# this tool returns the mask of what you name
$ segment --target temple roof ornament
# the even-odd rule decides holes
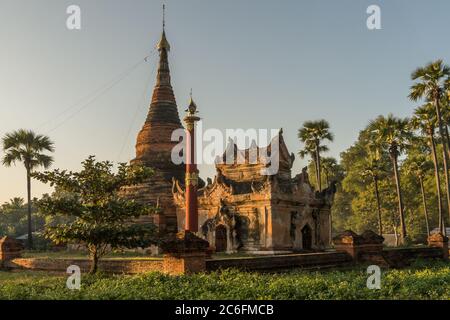
[[[183,119],[186,125],[186,129],[190,131],[194,129],[194,126],[195,122],[199,121],[200,119],[196,114],[198,113],[197,108],[197,106],[193,99],[192,94],[192,90],[191,88],[190,99],[189,104],[187,109],[185,110],[187,114],[184,119]]]
[[[192,116],[198,113],[197,108],[197,106],[193,99],[192,92],[192,88],[190,94],[190,99],[188,107],[185,111],[189,113],[190,116]]]

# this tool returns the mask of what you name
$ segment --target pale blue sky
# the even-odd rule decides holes
[[[268,1],[233,1],[167,0],[167,35],[172,47],[170,58],[173,85],[181,113],[185,106],[191,86],[206,127],[220,128],[283,128],[289,149],[296,153],[301,146],[295,135],[303,121],[324,118],[329,120],[336,137],[329,154],[335,156],[352,144],[360,130],[375,116],[392,112],[400,116],[408,116],[414,106],[407,98],[411,70],[439,57],[450,63],[449,18],[450,4],[448,0],[416,1],[412,0]],[[135,137],[144,122],[155,74],[156,54],[146,63],[140,65],[126,78],[78,113],[71,116],[82,104],[58,117],[65,110],[87,95],[107,84],[153,50],[161,31],[161,1],[89,0],[0,0],[0,135],[19,128],[29,128],[48,135],[56,142],[55,167],[77,170],[81,161],[93,153],[101,160],[128,161],[134,156]],[[25,196],[25,177],[23,167],[13,168],[0,167],[0,203],[14,196]],[[82,31],[69,31],[66,27],[66,8],[72,4],[80,5],[82,12]],[[370,31],[366,28],[366,8],[372,4],[380,5],[382,12],[382,30]],[[34,195],[39,196],[50,189],[35,182]],[[202,176],[213,174],[213,168],[202,166]],[[307,161],[297,159],[294,168],[297,172]]]

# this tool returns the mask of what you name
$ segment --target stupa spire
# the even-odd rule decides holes
[[[170,50],[170,45],[166,38],[165,29],[165,5],[163,5],[163,29],[161,37],[156,47],[159,52],[160,57],[159,61],[156,86],[171,86],[170,72],[168,60],[168,53]]]
[[[170,46],[167,40],[165,30],[166,25],[165,10],[165,6],[163,6],[163,10],[162,35],[156,47],[159,52],[159,60],[155,84],[148,114],[144,125],[137,138],[136,151],[136,156],[135,160],[142,161],[148,165],[158,169],[178,170],[171,160],[171,150],[177,144],[171,140],[171,135],[173,131],[182,127],[171,82],[168,54],[170,50]]]
[[[165,5],[163,5],[163,28],[161,38],[157,45],[158,52],[159,51],[166,50],[167,52],[170,51],[170,45],[168,41],[167,40],[165,32]]]

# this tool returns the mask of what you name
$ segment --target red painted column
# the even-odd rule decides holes
[[[188,109],[189,111],[188,115],[184,119],[186,126],[186,187],[185,195],[186,207],[185,230],[192,232],[198,232],[198,204],[197,199],[198,173],[197,166],[195,162],[195,123],[201,119],[195,115],[196,111],[196,106],[191,97],[191,101]]]

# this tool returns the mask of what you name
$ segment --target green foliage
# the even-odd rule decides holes
[[[332,157],[325,157],[321,159],[322,174],[321,177],[321,183],[325,188],[330,186],[331,182],[335,181],[339,183],[344,179],[345,173],[342,167],[338,164],[336,159]],[[308,164],[309,179],[312,186],[317,190],[318,190],[317,176],[316,171],[314,160],[310,160]]]
[[[0,206],[0,236],[7,235],[13,237],[17,237],[22,236],[27,233],[28,229],[27,222],[27,205],[22,198],[14,198]],[[44,226],[45,222],[45,218],[38,214],[36,209],[32,207],[33,232],[42,230]]]
[[[27,214],[28,248],[33,249],[32,232],[32,213],[31,190],[31,174],[36,168],[41,166],[47,169],[52,164],[53,158],[43,152],[54,152],[54,143],[46,136],[37,134],[32,131],[28,131],[23,129],[18,130],[7,134],[2,138],[4,155],[2,161],[3,164],[8,167],[18,162],[22,162],[26,170],[27,184],[27,199],[28,203]]]
[[[25,166],[26,169],[31,171],[40,166],[47,168],[54,162],[52,157],[42,153],[46,151],[53,152],[54,150],[54,144],[47,136],[35,134],[33,131],[29,131],[22,129],[18,130],[7,134],[3,138],[3,149],[5,152],[3,159],[3,164],[6,166],[10,166],[18,162],[22,162]]]
[[[341,165],[345,173],[341,188],[336,196],[333,211],[335,228],[338,230],[349,229],[360,232],[367,228],[376,231],[377,200],[375,194],[375,184],[378,183],[384,233],[397,232],[400,224],[399,215],[403,211],[408,236],[416,241],[424,241],[426,234],[425,205],[428,212],[430,230],[440,226],[440,214],[445,217],[449,214],[442,205],[446,202],[441,199],[446,189],[443,166],[444,147],[447,143],[446,136],[435,137],[439,119],[436,113],[436,101],[440,102],[444,121],[443,126],[445,132],[449,123],[448,100],[443,92],[446,89],[449,93],[450,69],[439,60],[415,71],[412,76],[415,83],[411,88],[410,99],[414,101],[426,99],[421,107],[415,109],[411,120],[397,118],[391,115],[376,117],[365,129],[361,131],[357,141],[348,149],[341,154]],[[403,198],[403,210],[397,209],[399,194],[396,195],[396,183],[401,187],[400,192]],[[395,169],[394,165],[398,166],[398,179],[395,179]],[[425,202],[422,198],[421,183],[423,182]]]
[[[322,189],[322,179],[321,175],[323,167],[321,163],[321,158],[320,154],[324,152],[328,151],[328,147],[322,144],[323,141],[327,140],[332,142],[334,139],[334,135],[330,131],[330,126],[327,121],[322,119],[317,121],[305,121],[301,127],[298,132],[298,137],[300,141],[304,144],[304,148],[300,150],[299,154],[301,158],[305,158],[306,156],[310,156],[314,164],[315,168],[315,173],[317,188],[320,192]]]
[[[435,299],[450,300],[450,264],[443,262],[425,263],[421,262],[408,269],[382,271],[380,290],[368,290],[366,284],[368,275],[364,266],[348,270],[324,272],[310,272],[298,270],[280,274],[266,274],[242,272],[234,270],[219,271],[210,273],[181,276],[170,276],[157,273],[130,276],[124,275],[107,276],[102,274],[96,275],[81,275],[81,290],[70,290],[66,288],[66,277],[34,272],[26,272],[14,273],[0,272],[0,299],[91,299],[95,300],[148,299],[190,300],[227,299],[240,300],[269,299],[305,300],[335,299],[339,300],[368,299],[416,299],[420,300]]]
[[[57,188],[59,192],[51,196],[44,196],[38,203],[39,209],[48,215],[56,217],[69,217],[72,221],[61,223],[55,223],[46,227],[45,236],[56,243],[79,242],[86,244],[91,254],[93,263],[91,271],[95,273],[98,259],[105,254],[108,247],[112,248],[125,247],[130,248],[145,247],[157,242],[156,229],[153,224],[131,224],[133,218],[154,213],[155,209],[121,197],[119,193],[122,187],[138,184],[151,176],[153,170],[140,166],[129,166],[125,163],[119,164],[117,173],[112,172],[113,164],[107,161],[97,162],[93,156],[82,162],[82,170],[78,172],[71,172],[56,170],[49,172],[32,174],[34,178]]]

